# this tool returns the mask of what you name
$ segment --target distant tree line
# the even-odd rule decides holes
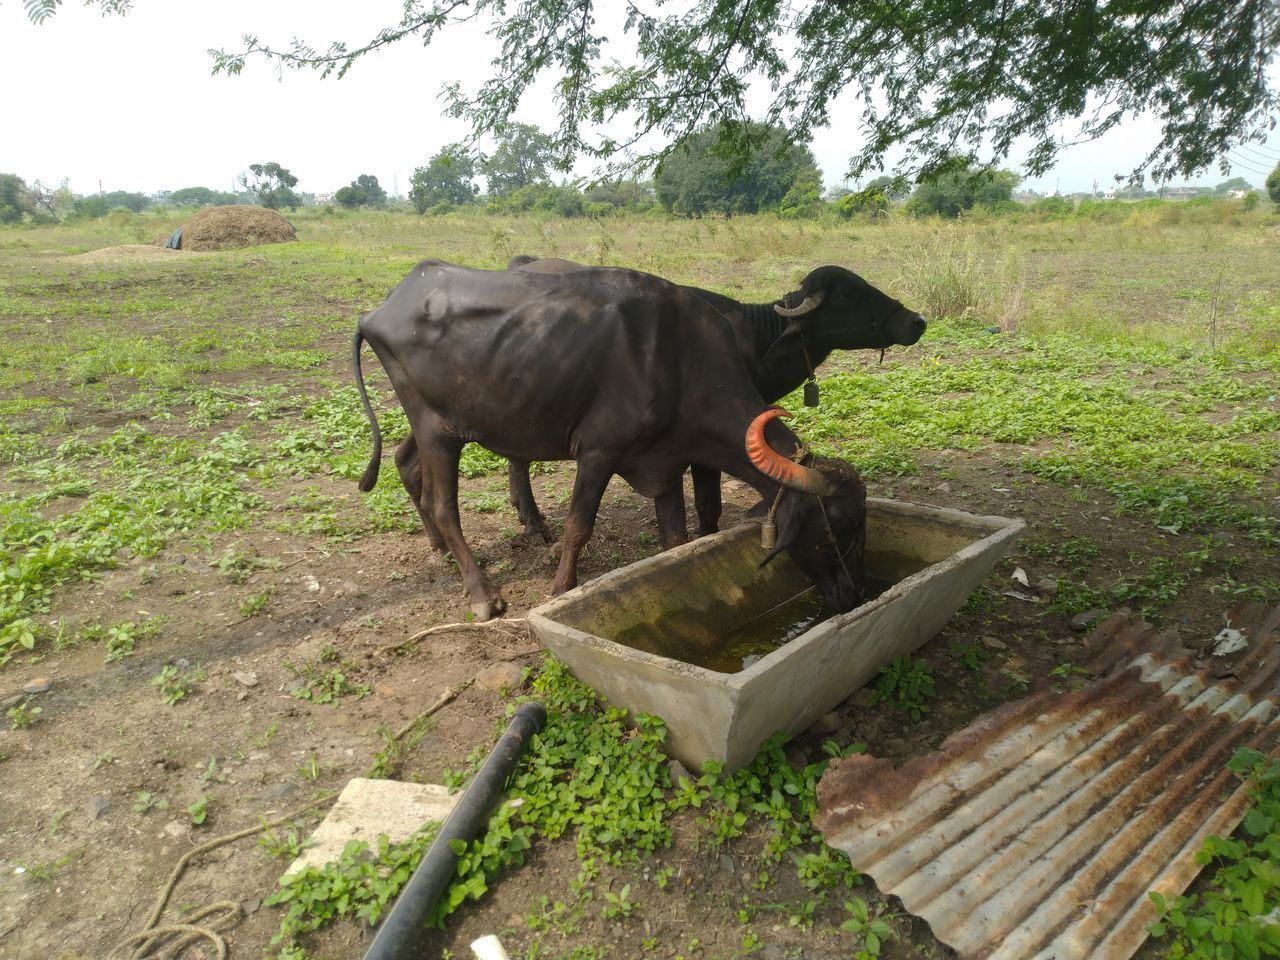
[[[1091,210],[1092,199],[1025,194],[1014,200],[1020,177],[1014,171],[958,165],[914,185],[901,177],[880,176],[859,189],[837,188],[824,196],[820,172],[810,148],[791,141],[782,129],[761,124],[722,124],[700,130],[660,161],[651,180],[626,179],[587,185],[583,180],[554,182],[557,164],[552,137],[530,124],[511,123],[497,132],[492,153],[477,153],[460,143],[448,144],[412,173],[407,199],[390,197],[374,175],[362,173],[332,195],[332,202],[346,209],[409,206],[419,214],[440,213],[477,204],[492,212],[532,212],[567,217],[601,217],[623,212],[660,212],[683,217],[729,216],[767,212],[790,218],[826,216],[867,219],[885,217],[893,208],[908,216],[951,218],[1028,210],[1044,218]],[[238,179],[239,193],[194,186],[148,195],[123,190],[75,196],[65,182],[55,189],[36,181],[29,185],[15,174],[0,174],[0,224],[98,218],[114,211],[141,212],[151,207],[198,206],[255,203],[273,209],[294,209],[317,198],[295,190],[299,178],[280,163],[253,163]],[[1207,200],[1244,190],[1247,209],[1260,200],[1244,177],[1233,177],[1210,188],[1178,188],[1179,198],[1200,194]],[[1164,193],[1129,184],[1115,195],[1131,201],[1159,197]],[[1265,181],[1271,200],[1280,205],[1280,163]],[[744,138],[753,146],[746,156],[737,148]]]

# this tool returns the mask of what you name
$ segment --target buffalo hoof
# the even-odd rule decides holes
[[[545,544],[551,544],[555,542],[554,536],[544,521],[538,519],[538,521],[526,524],[524,533],[526,537],[531,538],[535,536],[540,537]]]
[[[492,599],[473,602],[470,608],[477,621],[486,621],[502,615],[506,609],[505,601],[500,595]]]

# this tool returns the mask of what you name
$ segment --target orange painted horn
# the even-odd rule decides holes
[[[784,486],[803,492],[822,496],[829,495],[835,491],[832,485],[819,471],[798,464],[775,451],[766,442],[764,436],[765,425],[770,421],[779,417],[790,418],[792,414],[774,405],[758,415],[751,423],[746,431],[745,444],[747,453],[753,465],[767,476]]]

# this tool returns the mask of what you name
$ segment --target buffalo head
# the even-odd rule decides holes
[[[865,600],[864,563],[866,528],[866,489],[855,467],[833,459],[805,456],[813,465],[788,459],[769,447],[764,438],[764,427],[770,420],[790,414],[774,406],[754,418],[746,434],[747,453],[756,468],[784,487],[777,506],[776,518],[778,537],[775,549],[761,562],[762,567],[785,550],[796,565],[816,584],[828,607],[843,613],[861,604]]]
[[[798,290],[790,293],[774,306],[776,313],[791,320],[789,326],[770,348],[765,358],[766,363],[805,347],[824,356],[834,349],[863,349],[915,344],[925,332],[927,324],[923,317],[907,308],[847,269],[837,266],[823,266],[809,273]]]

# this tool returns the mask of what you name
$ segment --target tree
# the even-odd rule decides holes
[[[1266,179],[1264,183],[1270,199],[1274,204],[1280,204],[1280,164],[1279,162]]]
[[[1243,177],[1237,176],[1218,184],[1214,188],[1214,193],[1219,195],[1228,193],[1233,190],[1251,191],[1254,187]]]
[[[191,206],[207,206],[230,205],[237,203],[237,198],[234,194],[223,191],[217,191],[204,187],[188,187],[173,191],[168,196],[168,202],[176,205]]]
[[[482,161],[481,170],[488,182],[488,191],[491,195],[504,196],[521,187],[549,183],[549,169],[554,165],[555,151],[551,139],[534,125],[510,122],[496,131],[497,146],[492,155]]]
[[[140,212],[151,204],[150,198],[144,194],[138,192],[120,191],[111,191],[101,195],[101,200],[107,210],[122,208],[135,212]]]
[[[284,207],[294,211],[300,204],[302,199],[291,189],[298,183],[298,179],[287,169],[274,162],[269,162],[264,164],[251,164],[248,169],[253,179],[247,174],[242,174],[239,179],[240,184],[254,194],[259,204],[269,209],[277,210]]]
[[[851,218],[856,215],[882,217],[887,214],[892,200],[900,200],[909,193],[909,187],[903,179],[886,175],[874,178],[867,186],[857,192],[847,192],[835,201],[835,209],[842,217]]]
[[[410,181],[409,197],[418,213],[424,213],[427,209],[442,203],[461,205],[473,201],[479,189],[473,182],[476,166],[474,157],[462,144],[447,144],[430,159],[427,166],[415,168]]]
[[[348,208],[353,208],[365,206],[381,206],[385,203],[387,195],[375,176],[363,174],[356,178],[349,186],[341,188],[335,193],[334,199],[342,206]]]
[[[405,0],[402,19],[358,46],[338,42],[321,51],[296,39],[289,48],[276,48],[249,35],[241,51],[214,51],[214,72],[239,73],[251,57],[342,76],[360,57],[409,37],[426,44],[462,20],[487,19],[501,46],[485,81],[471,91],[456,83],[445,89],[452,113],[469,118],[477,137],[508,122],[536,85],[550,78],[561,123],[553,138],[558,155],[608,157],[633,149],[642,163],[644,138],[651,133],[677,145],[714,120],[748,120],[747,98],[753,79],[774,89],[771,106],[755,119],[789,129],[798,142],[832,121],[834,98],[847,88],[858,94],[860,118],[840,110],[840,121],[866,128],[865,145],[849,164],[851,178],[882,167],[890,149],[904,149],[899,172],[931,176],[973,165],[995,166],[1019,143],[1030,143],[1023,165],[1032,176],[1045,173],[1065,143],[1093,139],[1137,114],[1154,113],[1164,125],[1134,174],[1149,170],[1158,181],[1203,170],[1229,149],[1265,132],[1280,103],[1270,65],[1280,39],[1274,0],[1243,0],[1222,4],[1143,0],[1109,3],[1031,0],[904,0],[900,3],[858,4],[827,0],[798,4],[726,0],[629,6],[623,31],[634,47],[607,46],[592,4],[583,0],[546,0],[520,4],[518,16],[508,16],[506,0]],[[634,135],[618,140],[608,135],[620,119],[635,127]],[[28,6],[51,10],[58,0],[31,0]],[[734,148],[745,157],[751,144],[740,138]]]
[[[74,207],[74,196],[69,186],[69,180],[64,178],[57,187],[44,184],[37,178],[29,188],[33,202],[37,208],[35,216],[56,220],[71,212]]]
[[[975,169],[967,168],[945,174],[919,185],[907,204],[907,211],[918,216],[934,214],[947,218],[954,218],[975,206],[996,207],[1001,203],[1011,201],[1013,190],[1021,178],[1009,170]]]
[[[7,224],[18,222],[35,212],[35,204],[30,190],[23,179],[14,174],[0,174],[0,223]]]
[[[813,153],[805,146],[790,142],[785,131],[752,123],[750,133],[754,146],[752,153],[743,161],[736,160],[729,144],[736,133],[725,125],[701,131],[661,161],[655,176],[657,199],[669,211],[689,216],[700,216],[708,213],[741,214],[782,207],[789,211],[805,212],[819,205],[820,179]]]

